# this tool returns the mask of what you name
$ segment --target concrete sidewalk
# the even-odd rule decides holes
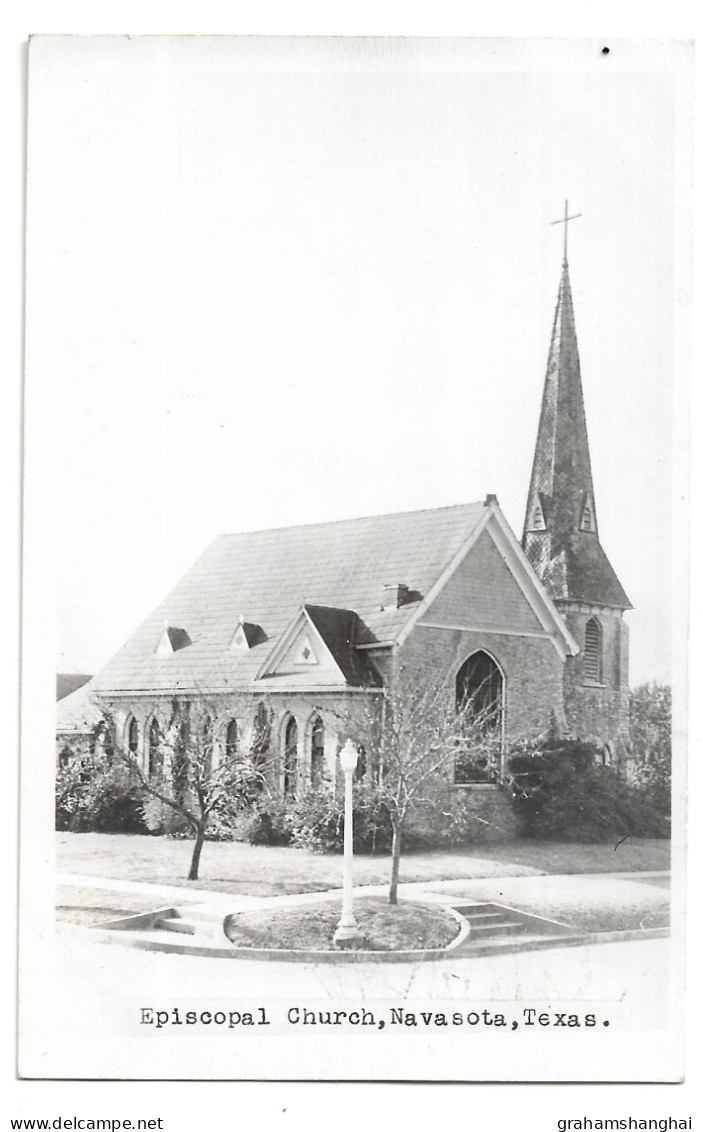
[[[647,880],[668,878],[668,872],[638,873],[546,874],[443,881],[420,881],[400,884],[399,893],[407,898],[421,895],[426,899],[462,896],[469,898],[501,900],[507,903],[527,899],[551,905],[555,903],[565,907],[604,904],[615,906],[622,902],[641,904],[644,910],[653,904],[666,905],[666,888],[647,884]],[[180,886],[167,886],[81,874],[58,873],[57,887],[74,887],[110,891],[142,899],[153,898],[155,908],[170,903],[181,905],[208,905],[233,911],[248,908],[310,904],[341,896],[341,888],[304,893],[294,893],[277,896],[255,896],[217,892]],[[358,895],[382,895],[388,890],[388,884],[359,886],[355,889]]]

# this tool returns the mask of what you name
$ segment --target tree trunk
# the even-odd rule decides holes
[[[205,827],[197,829],[196,837],[191,860],[188,880],[197,880],[199,876],[199,867],[201,854],[205,839]]]
[[[398,896],[397,892],[398,888],[401,845],[401,825],[393,822],[392,855],[392,864],[389,897],[390,904],[394,905],[398,903]]]

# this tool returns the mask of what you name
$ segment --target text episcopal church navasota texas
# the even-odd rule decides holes
[[[400,671],[406,681],[426,682],[437,671],[448,672],[451,696],[476,688],[499,722],[504,749],[514,739],[555,733],[598,743],[604,759],[628,773],[628,636],[623,614],[631,605],[601,545],[592,480],[573,306],[565,248],[522,540],[515,538],[493,495],[478,503],[218,537],[162,603],[91,682],[58,703],[57,751],[62,762],[92,743],[97,718],[96,695],[109,706],[118,741],[149,771],[176,699],[205,695],[215,707],[214,736],[221,750],[246,750],[265,733],[276,770],[270,787],[293,794],[334,776],[340,742],[338,722],[351,703],[373,711],[391,691]],[[461,767],[455,767],[455,784],[463,785]]]

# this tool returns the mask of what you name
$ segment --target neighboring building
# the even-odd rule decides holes
[[[90,684],[59,704],[59,741],[81,734],[86,742],[96,726],[95,694],[110,705],[119,741],[149,768],[176,701],[205,696],[214,707],[214,727],[221,749],[268,747],[277,757],[274,784],[284,793],[296,792],[335,774],[341,718],[346,711],[376,711],[399,679],[422,682],[438,671],[449,671],[447,695],[458,698],[475,691],[499,719],[503,743],[553,730],[599,743],[604,757],[625,769],[628,746],[628,655],[623,612],[631,607],[599,543],[567,262],[560,284],[522,546],[512,532],[495,498],[452,507],[217,537],[180,583]],[[472,778],[456,767],[456,784]]]
[[[87,674],[64,674],[58,673],[56,679],[56,699],[59,701],[88,683],[93,677]]]

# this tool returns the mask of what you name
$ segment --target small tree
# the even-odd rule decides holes
[[[499,782],[501,777],[500,756],[501,742],[499,709],[494,705],[486,706],[483,686],[456,703],[452,675],[448,671],[438,673],[423,686],[399,682],[387,691],[381,711],[356,718],[349,712],[344,721],[350,738],[366,752],[366,773],[374,780],[373,806],[387,813],[392,831],[389,903],[397,904],[404,829],[409,815],[418,808],[429,809],[434,816],[451,820],[453,814],[447,807],[447,789],[452,768],[461,766],[463,781]]]
[[[642,790],[665,824],[670,823],[671,811],[672,732],[672,713],[671,688],[667,685],[652,682],[638,686],[632,691],[630,701],[630,730],[634,763],[634,775],[636,783]]]
[[[112,741],[115,754],[131,778],[146,795],[157,800],[195,837],[187,880],[198,880],[202,850],[213,816],[225,808],[249,805],[265,781],[261,761],[248,753],[243,753],[226,742],[217,743],[216,721],[222,707],[203,693],[171,699],[169,720],[165,727],[148,736],[146,765],[142,764],[135,752],[117,738],[113,717],[108,705],[102,704],[103,724]]]

